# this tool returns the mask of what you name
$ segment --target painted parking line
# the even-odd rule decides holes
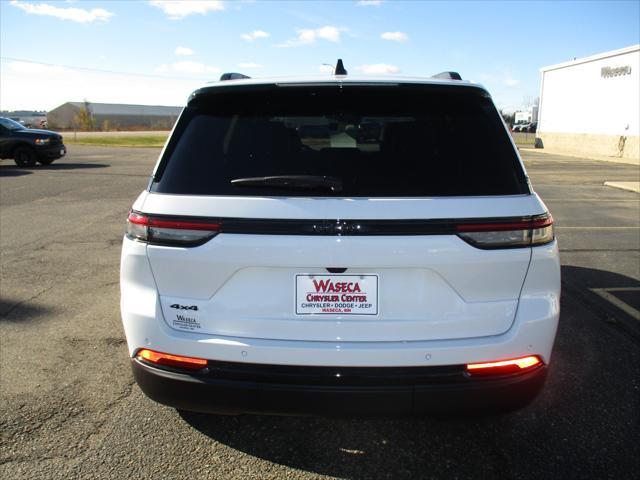
[[[636,193],[640,193],[640,182],[636,181],[605,181],[604,184],[606,186],[618,189],[632,192]]]
[[[624,288],[591,288],[590,290],[623,311],[636,320],[640,321],[640,311],[616,297],[609,292],[626,292],[633,291],[640,292],[640,287],[628,287]]]

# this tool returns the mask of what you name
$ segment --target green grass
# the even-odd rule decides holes
[[[111,146],[134,147],[163,147],[169,133],[164,134],[144,135],[110,136],[82,136],[74,140],[73,133],[64,135],[64,140],[65,144],[82,145]]]
[[[512,134],[515,142],[517,146],[535,146],[535,141],[536,135],[535,133],[521,132],[513,132]]]

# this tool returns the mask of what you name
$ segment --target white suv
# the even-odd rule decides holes
[[[341,74],[329,78],[256,80],[234,76],[193,92],[158,162],[149,185],[132,206],[123,243],[121,273],[121,311],[136,381],[149,398],[180,409],[219,413],[333,414],[408,413],[467,409],[510,409],[528,403],[544,384],[559,317],[560,267],[551,214],[531,187],[516,148],[486,89],[450,74],[423,79],[354,79]]]

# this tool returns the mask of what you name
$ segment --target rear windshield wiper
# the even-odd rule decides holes
[[[333,192],[340,192],[342,189],[342,180],[328,176],[300,175],[278,175],[276,176],[253,177],[243,178],[239,178],[231,180],[231,184],[238,187],[250,186],[253,187],[275,187],[293,189],[315,189],[322,188],[330,190]]]

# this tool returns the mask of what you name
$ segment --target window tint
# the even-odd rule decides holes
[[[529,193],[526,180],[510,140],[492,103],[481,90],[433,86],[422,88],[346,86],[342,89],[335,87],[274,87],[267,91],[218,94],[197,98],[185,111],[161,162],[151,189],[160,193],[208,195],[387,197],[501,195]],[[290,189],[280,186],[232,185],[234,179],[278,175],[306,175],[334,177],[343,183],[339,193],[326,189]]]
[[[21,130],[25,128],[23,125],[17,122],[7,118],[0,118],[0,125],[8,130]]]

